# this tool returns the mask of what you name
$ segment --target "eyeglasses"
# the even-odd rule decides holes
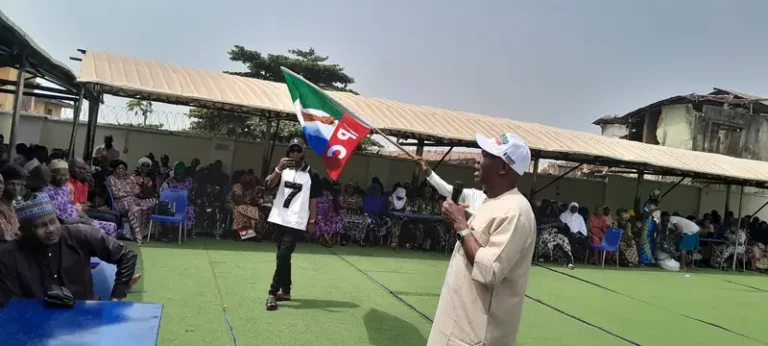
[[[288,153],[302,153],[303,151],[303,149],[299,148],[289,148],[288,151]]]

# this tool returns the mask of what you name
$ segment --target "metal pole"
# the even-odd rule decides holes
[[[675,188],[687,178],[683,177],[672,186],[665,191],[660,197],[659,200],[663,199],[663,198]]]
[[[737,251],[739,244],[739,239],[738,234],[741,230],[741,224],[742,210],[744,191],[744,184],[741,187],[739,203],[737,223],[737,235],[735,238],[734,251],[733,255],[732,268],[735,272],[736,266]],[[743,255],[746,256],[746,253]]]
[[[278,119],[272,136],[272,140],[270,148],[269,155],[268,153],[267,167],[271,167],[271,162],[274,155],[274,151],[278,137],[279,137],[281,120]]]
[[[75,104],[73,115],[73,124],[70,139],[69,147],[70,157],[74,157],[75,145],[76,141],[79,122],[82,106],[84,94],[84,88],[81,88],[79,95],[78,100]]]
[[[96,126],[98,119],[98,115],[100,104],[100,97],[96,97],[96,98],[89,101],[89,113],[86,136],[86,141],[84,146],[83,157],[86,162],[92,162],[92,157],[93,151],[95,144],[95,136]]]
[[[264,150],[262,160],[262,164],[261,175],[262,179],[266,178],[269,171],[268,163],[269,155],[268,157],[269,151],[269,141],[271,133],[271,120],[265,118],[266,123],[265,128],[263,139]]]
[[[548,187],[554,184],[558,181],[577,169],[583,165],[583,163],[579,163],[578,165],[570,169],[563,174],[557,177],[542,187],[534,191],[534,195],[542,191]]]
[[[726,192],[725,207],[725,211],[723,217],[727,216],[727,214],[730,209],[730,204],[729,204],[731,192],[731,186],[730,184],[726,186]],[[728,220],[723,220],[726,221],[730,221]]]
[[[534,155],[534,165],[533,170],[531,187],[529,197],[529,201],[533,206],[535,202],[536,190],[536,185],[539,167],[539,159],[538,155]]]
[[[750,215],[754,216],[752,217],[757,216],[758,213],[768,205],[768,201],[766,201],[762,206],[753,213]]]
[[[643,170],[639,170],[638,172],[636,193],[634,204],[636,215],[642,216],[643,214],[643,208],[641,200],[641,191],[643,186],[644,176],[644,172]]]
[[[18,141],[18,137],[17,128],[19,121],[20,114],[23,104],[24,76],[26,71],[27,65],[26,57],[22,55],[18,70],[13,112],[12,117],[9,140],[9,159],[12,163],[16,153],[16,148],[15,147]]]

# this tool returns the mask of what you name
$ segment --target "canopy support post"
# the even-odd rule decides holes
[[[452,151],[454,147],[455,146],[451,146],[444,154],[441,158],[434,166],[432,169],[432,171],[436,170],[445,159]]]
[[[532,175],[532,180],[531,187],[529,195],[529,201],[533,206],[535,202],[536,192],[536,185],[539,167],[539,157],[538,155],[534,155],[534,163]]]
[[[74,157],[75,145],[76,141],[79,122],[82,106],[84,95],[84,88],[81,88],[79,94],[78,100],[75,104],[73,115],[73,123],[71,133],[69,147],[68,147],[70,158]]]
[[[732,270],[735,271],[736,267],[737,251],[739,243],[739,239],[738,234],[741,230],[741,225],[742,211],[744,192],[744,185],[741,185],[738,213],[737,224],[737,235],[735,238],[735,242],[734,247],[735,245],[733,256],[732,266]],[[746,247],[745,252],[742,256],[746,256]]]
[[[636,193],[634,203],[634,207],[636,215],[642,215],[643,209],[641,198],[641,192],[643,187],[644,177],[644,170],[638,170],[637,182]]]
[[[85,142],[83,153],[83,159],[87,162],[91,163],[93,158],[93,152],[95,144],[95,137],[96,125],[98,120],[98,116],[100,104],[100,97],[98,96],[93,99],[89,101],[89,112],[88,119]]]
[[[276,147],[276,142],[279,136],[280,126],[281,121],[279,118],[276,122],[276,125],[274,130],[272,134],[272,139],[269,154],[267,158],[267,167],[271,166],[272,159],[274,155],[275,145]]]
[[[763,209],[768,205],[768,201],[765,202],[767,203],[765,203],[753,213],[751,215],[754,217],[755,216]]]
[[[266,123],[263,138],[264,152],[263,150],[262,164],[261,175],[262,179],[266,178],[269,171],[270,166],[269,158],[271,158],[270,145],[270,138],[272,133],[271,126],[271,120],[265,118]]]
[[[16,83],[16,92],[14,98],[14,105],[11,123],[9,143],[9,160],[13,160],[16,153],[16,149],[15,147],[18,141],[18,135],[17,130],[21,109],[23,106],[23,96],[25,75],[27,66],[27,60],[25,56],[21,54]]]

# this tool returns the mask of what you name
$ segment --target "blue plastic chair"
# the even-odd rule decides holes
[[[151,239],[152,229],[154,221],[165,223],[179,224],[179,237],[178,244],[181,245],[182,235],[182,228],[184,235],[184,240],[186,243],[186,235],[187,231],[185,223],[187,216],[188,190],[182,189],[167,188],[160,192],[160,201],[170,201],[175,203],[175,208],[176,212],[174,216],[151,215],[147,243],[149,243]]]
[[[601,245],[590,245],[591,249],[596,250],[601,252],[601,267],[604,268],[604,264],[605,260],[606,252],[616,252],[616,265],[618,269],[619,263],[619,255],[620,249],[619,245],[623,232],[622,228],[613,227],[609,227],[606,232],[603,236]],[[587,255],[588,258],[588,252]]]
[[[105,186],[109,196],[110,201],[110,207],[112,211],[117,211],[117,210],[114,197],[112,192],[108,185],[108,184],[105,183],[104,186]]]

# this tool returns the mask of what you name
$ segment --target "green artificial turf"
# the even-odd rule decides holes
[[[164,302],[159,345],[233,345],[230,324],[239,345],[339,345],[425,345],[448,263],[448,257],[442,254],[380,248],[336,247],[330,250],[313,244],[300,244],[293,258],[293,301],[281,303],[279,311],[267,312],[263,307],[274,267],[276,247],[271,243],[239,242],[198,238],[182,245],[154,243],[136,247],[141,255],[140,269],[145,276],[128,297],[133,301]],[[761,328],[768,303],[768,277],[763,274],[722,272],[698,269],[689,276],[652,269],[615,269],[581,265],[572,271],[556,267],[532,267],[518,340],[519,345],[683,345],[755,345],[768,344],[768,338]]]

